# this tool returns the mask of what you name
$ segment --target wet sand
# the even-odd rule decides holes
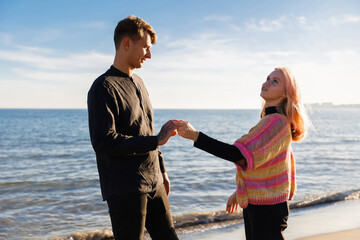
[[[325,204],[314,207],[296,210],[291,210],[289,222],[288,221],[289,226],[284,235],[287,240],[295,240],[299,239],[306,240],[317,240],[330,239],[345,240],[349,239],[354,240],[360,240],[360,220],[359,216],[360,212],[360,200],[350,200],[329,204]],[[220,239],[225,240],[245,240],[244,227],[244,223],[238,223],[233,225],[216,229],[207,229],[200,232],[189,235],[180,235],[180,239],[185,240],[216,240]]]
[[[300,240],[356,240],[360,239],[360,228],[356,228],[358,229],[355,229],[343,231],[333,233],[317,235],[318,236],[314,236],[302,238],[298,239]]]
[[[290,210],[290,218],[288,222],[288,227],[284,234],[286,240],[360,240],[360,220],[359,216],[360,210],[360,200],[349,200],[334,203],[318,205],[314,207],[310,207],[302,209]],[[246,240],[245,235],[243,220],[237,220],[227,222],[208,224],[191,228],[177,229],[179,239],[184,240]],[[88,239],[112,239],[112,231],[109,229],[105,231],[89,233],[77,234],[72,235],[73,239],[85,239],[84,236],[90,237]],[[144,240],[151,239],[147,235]]]

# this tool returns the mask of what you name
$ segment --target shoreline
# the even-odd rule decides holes
[[[289,226],[284,233],[285,239],[290,240],[312,240],[339,239],[343,240],[352,239],[360,239],[360,218],[354,214],[360,212],[360,200],[347,200],[341,202],[322,204],[317,206],[300,209],[291,210],[288,224]],[[226,240],[228,239],[245,240],[244,226],[243,222],[213,229],[205,229],[189,234],[180,233],[179,238],[183,240],[214,240],[221,239]],[[354,236],[354,234],[359,238],[346,237],[349,236]]]
[[[338,239],[347,240],[353,240],[360,239],[360,228],[356,228],[356,229],[347,230],[336,232],[326,234],[322,234],[314,236],[307,237],[303,238],[299,238],[298,240],[340,240]]]
[[[326,203],[314,206],[310,206],[305,208],[290,210],[290,217],[288,223],[288,227],[283,234],[286,240],[345,240],[349,239],[353,240],[360,239],[360,219],[354,213],[360,212],[360,199],[348,200],[331,203]],[[180,240],[216,240],[220,239],[225,240],[245,240],[244,224],[241,218],[227,221],[219,222],[183,227],[176,230]],[[105,229],[98,231],[94,231],[80,232],[72,234],[66,238],[51,238],[56,240],[74,239],[113,239],[111,229]],[[151,240],[147,233],[143,240]]]

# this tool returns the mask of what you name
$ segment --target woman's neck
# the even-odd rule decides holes
[[[267,107],[264,109],[265,113],[265,115],[273,114],[275,113],[279,113],[279,112],[276,106],[271,106]]]
[[[280,105],[281,101],[266,101],[264,106],[265,108],[269,107],[278,106]]]

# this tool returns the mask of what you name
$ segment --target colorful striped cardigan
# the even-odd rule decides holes
[[[246,159],[247,165],[245,169],[237,165],[236,183],[237,187],[236,195],[237,201],[242,208],[246,208],[249,203],[255,205],[269,205],[281,203],[293,199],[296,190],[295,175],[295,162],[291,146],[291,140],[292,142],[290,123],[284,115],[278,114],[271,114],[262,118],[258,124],[249,131],[249,133],[236,140],[234,144],[241,152]]]

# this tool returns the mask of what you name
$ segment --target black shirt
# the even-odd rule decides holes
[[[163,182],[161,172],[165,172],[165,166],[162,154],[157,147],[158,141],[154,133],[153,111],[147,91],[141,78],[135,74],[131,77],[112,66],[109,70],[95,80],[88,93],[88,108],[89,126],[91,142],[96,154],[102,194],[104,200],[113,195],[132,192],[140,192],[144,193],[156,190]]]
[[[195,143],[194,141],[194,146],[202,150],[214,155],[218,157],[232,162],[236,162],[242,159],[244,159],[244,157],[241,152],[236,146],[225,143],[222,142],[208,136],[201,132],[200,131],[198,139]],[[274,113],[278,113],[277,108],[275,107],[269,107],[265,108],[265,115],[273,114]]]

